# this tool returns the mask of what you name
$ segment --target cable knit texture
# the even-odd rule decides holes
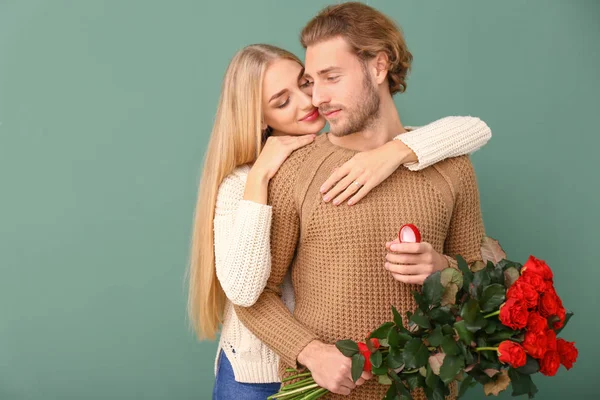
[[[240,322],[233,305],[246,307],[254,304],[267,284],[271,271],[270,235],[272,212],[271,206],[243,200],[247,176],[250,168],[247,164],[239,167],[221,183],[217,199],[214,223],[214,239],[217,276],[229,300],[226,305],[217,354],[223,349],[231,363],[237,381],[247,383],[266,383],[279,381],[278,370],[279,356],[268,347]],[[417,154],[419,161],[408,168],[419,170],[432,164],[430,155],[445,157],[466,154],[476,150],[489,140],[491,133],[486,124],[474,117],[447,117],[398,136]],[[278,289],[285,307],[275,306],[278,312],[293,312],[295,302],[290,270],[285,276],[282,285]],[[461,143],[460,150],[446,144],[451,142]],[[269,290],[278,291],[272,284]],[[450,265],[457,265],[450,257]],[[218,357],[215,361],[215,374],[218,361]],[[353,225],[364,222],[352,221]],[[433,140],[433,135],[439,139]]]
[[[436,251],[450,255],[460,254],[470,261],[481,259],[480,245],[484,233],[475,174],[468,156],[448,159],[422,171],[412,172],[402,166],[360,202],[353,207],[338,207],[322,201],[318,188],[331,172],[357,153],[331,144],[327,135],[321,135],[313,143],[294,152],[283,165],[272,180],[269,189],[269,203],[272,207],[271,248],[272,266],[265,290],[254,305],[248,308],[234,306],[237,315],[244,325],[281,357],[279,373],[284,378],[286,366],[298,368],[297,356],[307,344],[316,339],[332,344],[341,339],[364,340],[367,333],[391,318],[391,305],[395,305],[402,314],[417,307],[410,292],[420,286],[400,283],[383,267],[386,253],[385,242],[396,237],[398,229],[403,223],[414,223],[420,228],[423,240],[432,244]],[[348,397],[330,394],[324,398],[379,400],[383,398],[387,388],[372,380],[355,389]],[[292,315],[281,300],[279,287],[291,267],[296,306]],[[425,399],[423,391],[415,391],[414,399]],[[457,394],[454,385],[451,399]]]
[[[449,116],[430,123],[427,130],[417,129],[408,134],[398,135],[395,139],[400,140],[413,150],[417,156],[418,162],[405,165],[411,170],[416,171],[421,170],[447,158],[455,157],[475,152],[486,144],[491,137],[491,130],[486,123],[476,117]]]

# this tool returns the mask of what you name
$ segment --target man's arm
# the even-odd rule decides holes
[[[278,355],[285,364],[292,367],[298,368],[297,359],[301,351],[311,342],[318,339],[317,335],[295,319],[282,301],[280,286],[293,260],[298,242],[300,225],[299,216],[294,203],[293,194],[300,166],[301,158],[293,154],[281,167],[279,171],[273,178],[269,186],[269,203],[272,207],[271,238],[271,272],[264,290],[254,305],[247,308],[239,306],[234,306],[235,312],[243,324]]]

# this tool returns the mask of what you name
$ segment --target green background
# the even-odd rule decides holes
[[[187,324],[185,275],[193,210],[203,153],[210,133],[224,70],[235,51],[248,43],[268,42],[304,55],[298,41],[299,30],[327,1],[99,1],[0,0],[0,399],[210,399],[216,342],[198,343]],[[488,235],[498,238],[512,259],[524,261],[530,253],[548,261],[555,274],[558,293],[576,314],[562,336],[576,341],[581,355],[574,369],[551,378],[536,375],[540,399],[593,398],[598,379],[598,317],[600,269],[597,265],[599,181],[594,157],[600,144],[596,119],[599,113],[600,71],[600,1],[406,1],[392,0],[368,2],[400,22],[415,58],[407,92],[396,99],[404,124],[417,125],[448,115],[476,115],[487,122],[495,135],[488,146],[474,155]],[[473,389],[467,399],[484,398],[482,392]]]

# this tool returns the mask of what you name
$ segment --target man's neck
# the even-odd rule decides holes
[[[356,151],[366,151],[374,149],[383,145],[391,140],[396,136],[407,131],[402,125],[399,114],[393,101],[391,96],[382,96],[384,97],[381,101],[379,111],[379,115],[373,123],[363,131],[354,133],[341,137],[337,137],[333,135],[328,135],[329,139],[334,145]]]

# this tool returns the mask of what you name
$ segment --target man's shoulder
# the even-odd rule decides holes
[[[321,146],[322,136],[318,136],[313,142],[294,151],[288,157],[281,166],[273,179],[276,180],[281,180],[284,176],[286,180],[295,179],[302,174],[304,164],[314,151]]]

